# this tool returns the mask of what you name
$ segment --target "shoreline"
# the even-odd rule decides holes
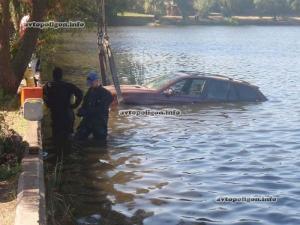
[[[202,26],[252,26],[250,25],[259,26],[300,26],[300,17],[293,16],[287,17],[280,17],[276,20],[272,17],[245,16],[234,16],[230,18],[225,18],[221,16],[210,16],[207,18],[199,18],[198,20],[193,16],[184,21],[183,22],[182,17],[178,16],[165,16],[161,17],[159,21],[155,21],[154,16],[119,16],[111,20],[110,26],[149,26],[171,25]]]

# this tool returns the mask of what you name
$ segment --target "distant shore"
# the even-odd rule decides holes
[[[206,26],[215,25],[233,26],[236,25],[247,25],[270,26],[300,26],[300,17],[291,16],[287,17],[278,17],[276,20],[272,17],[247,16],[233,16],[229,18],[223,17],[219,15],[213,15],[206,18],[198,18],[194,16],[190,16],[188,19],[184,20],[179,16],[164,16],[159,18],[159,20],[155,20],[154,15],[132,14],[127,14],[123,15],[120,15],[111,21],[110,25],[117,26],[141,26],[150,25],[154,26],[165,25],[208,25]]]

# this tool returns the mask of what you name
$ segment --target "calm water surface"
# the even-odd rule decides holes
[[[72,192],[76,196],[74,206],[78,217],[101,213],[105,202],[111,209],[130,217],[139,209],[145,210],[149,216],[142,222],[146,225],[208,224],[253,224],[258,225],[281,224],[300,224],[300,66],[300,27],[266,27],[246,26],[244,27],[132,27],[112,28],[110,32],[113,48],[116,54],[118,68],[121,77],[127,77],[130,83],[141,83],[150,78],[178,70],[194,70],[217,73],[243,79],[259,86],[270,101],[256,104],[231,104],[175,106],[183,112],[179,117],[119,117],[117,111],[111,112],[109,143],[107,154],[97,148],[85,148],[86,155],[84,159],[70,164],[66,183],[70,184]],[[64,67],[69,80],[84,88],[86,71],[98,68],[97,49],[93,31],[80,34],[62,36],[61,46],[56,55],[56,63]],[[216,198],[220,196],[249,196],[277,196],[278,202],[226,203],[217,203]],[[128,107],[136,109],[144,109],[148,107]],[[158,110],[162,106],[151,106]]]

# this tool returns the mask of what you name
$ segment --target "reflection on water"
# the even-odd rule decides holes
[[[121,76],[127,77],[130,83],[143,83],[147,78],[182,69],[219,73],[247,80],[261,87],[262,92],[268,97],[269,102],[254,104],[221,104],[176,106],[183,114],[178,117],[119,117],[117,111],[111,111],[109,144],[106,150],[95,147],[87,147],[80,158],[74,157],[65,168],[65,181],[67,193],[71,193],[75,196],[73,205],[76,209],[76,216],[81,217],[99,213],[103,216],[113,212],[120,212],[130,218],[125,224],[142,223],[146,225],[181,224],[300,224],[300,161],[300,143],[299,139],[300,131],[300,66],[299,62],[300,48],[300,28],[296,27],[247,27],[167,27],[157,28],[135,27],[113,28],[110,32]],[[84,88],[85,75],[89,70],[98,68],[97,54],[95,33],[85,33],[78,36],[64,35],[62,45],[56,56],[56,63],[64,67],[69,79]],[[216,203],[217,196],[254,196],[254,195],[279,197],[277,203]],[[151,106],[157,110],[161,106]],[[134,109],[146,109],[141,106]]]

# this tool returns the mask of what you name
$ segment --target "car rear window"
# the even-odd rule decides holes
[[[256,89],[252,87],[245,85],[238,85],[237,84],[236,89],[239,96],[239,99],[242,101],[254,101],[258,100],[259,97]]]
[[[209,81],[206,93],[206,96],[207,100],[225,101],[227,100],[227,97],[229,89],[229,82],[225,81],[216,80],[213,80]]]

